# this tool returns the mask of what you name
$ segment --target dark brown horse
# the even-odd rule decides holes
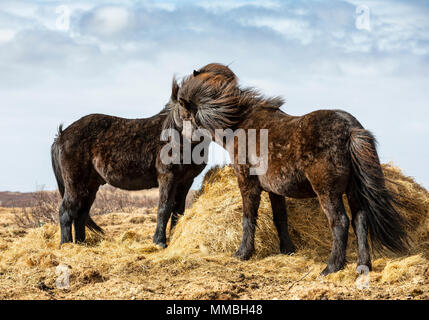
[[[404,228],[406,222],[394,208],[395,200],[386,187],[373,135],[368,131],[349,113],[339,110],[320,110],[299,117],[289,115],[278,109],[283,103],[281,98],[267,99],[253,89],[242,89],[235,83],[213,84],[209,77],[202,77],[197,75],[184,80],[178,94],[182,119],[191,121],[194,128],[202,128],[209,129],[214,139],[217,134],[215,129],[244,129],[249,139],[249,129],[255,129],[260,139],[260,129],[268,129],[267,171],[259,175],[251,175],[252,159],[248,157],[245,164],[237,163],[237,142],[233,139],[225,144],[219,143],[229,150],[242,196],[243,204],[243,236],[241,245],[235,255],[242,259],[249,259],[254,251],[254,236],[261,190],[267,191],[271,200],[274,223],[279,235],[281,252],[287,254],[293,253],[295,248],[289,237],[285,197],[299,198],[318,197],[321,206],[328,219],[333,234],[333,244],[327,267],[322,271],[324,275],[340,270],[344,267],[349,224],[349,220],[343,204],[342,195],[347,195],[352,214],[352,225],[358,240],[358,266],[363,265],[372,268],[368,240],[368,231],[374,248],[386,248],[396,252],[405,252],[408,246],[408,238]],[[256,151],[262,145],[257,137],[256,142]]]
[[[173,80],[172,92],[170,100],[162,111],[155,116],[145,119],[126,119],[100,114],[91,114],[75,122],[63,131],[61,127],[51,149],[52,163],[60,193],[63,199],[59,212],[61,229],[61,243],[72,242],[72,223],[74,224],[75,242],[85,242],[85,226],[96,232],[103,233],[102,229],[90,218],[89,213],[99,187],[106,183],[125,190],[138,190],[159,187],[159,201],[156,231],[153,238],[154,243],[166,247],[166,228],[168,221],[172,215],[171,229],[175,225],[179,214],[184,212],[186,196],[195,178],[204,169],[206,162],[199,164],[164,164],[160,156],[160,151],[167,142],[161,141],[161,133],[164,127],[171,127],[173,123],[176,129],[181,130],[181,123],[178,111],[177,93],[179,88],[177,82]],[[214,64],[193,72],[201,77],[210,73],[212,78],[228,82],[235,82],[235,75],[222,66]]]

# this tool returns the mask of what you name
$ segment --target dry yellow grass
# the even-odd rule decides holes
[[[355,286],[356,276],[355,235],[350,233],[347,257],[348,264],[344,270],[324,278],[319,277],[329,254],[331,237],[326,220],[315,199],[301,200],[287,199],[292,237],[299,250],[292,256],[278,255],[278,239],[272,222],[271,209],[267,195],[263,195],[260,208],[256,238],[256,255],[249,261],[239,261],[231,256],[241,241],[241,200],[235,177],[228,167],[211,176],[205,184],[203,192],[180,220],[175,231],[170,237],[169,248],[162,250],[151,243],[156,221],[156,210],[141,209],[130,213],[119,212],[95,217],[96,221],[106,228],[107,236],[103,240],[89,233],[87,246],[68,244],[59,249],[59,226],[49,225],[28,231],[23,237],[20,233],[0,240],[0,299],[259,299],[429,299],[429,193],[393,166],[384,166],[385,174],[398,184],[393,186],[410,200],[416,210],[401,211],[413,223],[409,231],[413,239],[413,248],[408,256],[375,256],[373,260],[374,271],[370,275],[370,289],[360,290]],[[71,267],[70,290],[56,289],[55,282],[57,278],[56,269],[61,264]],[[0,211],[0,223],[8,215],[7,211]],[[9,225],[0,229],[4,233]]]

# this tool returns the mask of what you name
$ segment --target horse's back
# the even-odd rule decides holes
[[[101,114],[90,114],[74,122],[61,133],[57,140],[61,151],[60,160],[73,181],[79,180],[90,180],[95,175],[98,179],[120,188],[133,190],[157,187],[157,176],[155,164],[160,143],[159,138],[163,116],[144,119],[128,119]]]
[[[268,167],[267,173],[258,178],[266,190],[275,192],[275,193],[297,198],[315,195],[308,178],[316,176],[323,180],[328,173],[335,173],[333,176],[348,177],[350,170],[349,143],[351,130],[362,125],[350,114],[341,110],[318,110],[301,116],[292,116],[282,113],[272,113],[271,119],[264,124],[269,128]],[[270,118],[266,114],[261,116],[265,121]]]

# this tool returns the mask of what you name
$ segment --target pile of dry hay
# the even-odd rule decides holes
[[[216,169],[206,176],[200,195],[195,201],[193,205],[180,220],[172,237],[167,251],[178,254],[186,254],[199,252],[207,254],[224,253],[231,254],[239,248],[242,232],[241,222],[242,214],[242,205],[240,193],[232,167],[225,167],[221,169]],[[330,251],[332,239],[326,217],[321,210],[317,199],[309,199],[299,200],[286,198],[291,237],[298,249],[297,255],[306,254],[317,261],[326,261]],[[417,255],[422,259],[427,259],[429,255],[429,193],[412,179],[403,175],[399,168],[389,165],[383,165],[385,176],[393,182],[387,185],[403,197],[399,200],[407,207],[413,209],[398,209],[408,220],[412,224],[408,231],[412,239],[412,247],[410,255]],[[255,238],[256,259],[279,253],[279,240],[272,219],[272,213],[268,194],[264,192],[261,201]],[[350,226],[347,256],[350,262],[356,260],[356,238]],[[349,216],[350,214],[346,198],[344,198]],[[400,258],[390,254],[388,258]],[[377,253],[374,258],[380,257]]]
[[[107,229],[107,236],[102,240],[89,232],[87,246],[68,244],[58,248],[60,237],[58,225],[48,225],[31,230],[23,237],[13,234],[0,240],[0,298],[34,299],[42,297],[43,284],[53,289],[57,278],[56,267],[62,263],[71,267],[70,290],[63,293],[58,290],[49,291],[57,298],[77,299],[82,298],[164,299],[169,298],[210,298],[213,290],[221,291],[231,285],[226,278],[233,274],[244,273],[253,281],[260,280],[261,289],[269,285],[269,290],[250,290],[258,298],[273,298],[272,289],[278,288],[280,298],[284,298],[291,284],[301,281],[303,285],[296,290],[297,297],[312,298],[312,290],[327,290],[326,280],[344,292],[358,298],[378,297],[376,292],[388,292],[388,297],[404,297],[417,288],[427,292],[429,275],[429,193],[393,166],[384,165],[385,175],[397,184],[389,186],[409,199],[412,210],[400,210],[411,223],[409,233],[414,243],[409,256],[374,256],[371,277],[371,291],[354,291],[356,259],[356,243],[354,234],[350,232],[346,268],[320,281],[319,274],[326,264],[331,246],[331,237],[325,216],[320,210],[316,199],[301,200],[287,199],[291,235],[298,250],[293,256],[280,255],[277,234],[272,222],[271,206],[267,195],[263,194],[260,207],[255,247],[257,254],[249,261],[242,262],[232,257],[241,240],[241,198],[234,173],[230,167],[215,170],[206,176],[202,190],[192,206],[180,220],[170,239],[168,248],[164,250],[152,245],[152,236],[156,223],[156,212],[113,213],[108,215],[95,217],[96,221]],[[5,229],[1,232],[12,233],[12,229]]]

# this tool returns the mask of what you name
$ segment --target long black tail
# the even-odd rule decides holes
[[[60,150],[59,145],[59,141],[61,137],[62,131],[62,125],[60,125],[58,131],[58,133],[51,147],[51,156],[52,166],[58,186],[58,189],[62,198],[64,197],[65,190],[64,181],[62,176],[60,163],[59,156]]]
[[[398,212],[393,205],[400,205],[394,196],[386,187],[386,181],[381,167],[379,158],[376,149],[376,141],[373,135],[369,131],[359,128],[351,129],[349,144],[353,171],[350,191],[353,197],[359,201],[361,209],[366,212],[372,246],[375,249],[380,251],[384,247],[396,253],[403,253],[408,251],[409,243],[409,238],[404,228],[409,224]]]
[[[58,131],[57,137],[55,138],[54,142],[51,147],[51,158],[53,170],[55,175],[58,186],[58,189],[62,198],[64,197],[65,191],[65,186],[63,178],[61,171],[61,166],[59,157],[60,151],[60,147],[59,145],[62,133],[63,132],[62,125],[60,125]],[[94,222],[89,215],[86,222],[86,226],[93,232],[103,235],[104,234],[104,230]]]
[[[91,231],[100,235],[104,235],[105,233],[103,229],[95,223],[95,222],[88,214],[88,217],[86,223],[86,227],[88,227]]]

